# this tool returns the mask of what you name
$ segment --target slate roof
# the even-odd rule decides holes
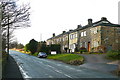
[[[118,27],[120,27],[120,25],[118,24],[114,24],[110,22],[107,20],[102,20],[95,22],[90,25],[86,25],[81,28],[82,29],[84,29],[90,27],[103,26]]]
[[[80,30],[85,29],[90,27],[103,26],[117,27],[120,27],[120,25],[118,24],[114,24],[108,21],[107,18],[103,17],[102,16],[101,20],[90,24],[88,24],[82,27],[74,29],[75,30],[71,30],[67,32],[60,34],[54,37],[52,37],[46,40],[48,40],[53,39],[59,37],[63,36],[63,35],[67,34]]]

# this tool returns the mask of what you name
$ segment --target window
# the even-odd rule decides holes
[[[66,35],[66,40],[68,40],[68,37]]]
[[[81,31],[81,37],[85,36],[84,35],[83,31],[82,33]]]
[[[64,42],[64,38],[63,36],[63,40]]]
[[[98,32],[97,27],[93,28],[90,29],[92,34],[96,34]]]
[[[86,31],[84,31],[84,36],[86,36]]]
[[[75,34],[76,36],[77,39],[77,33]]]
[[[75,34],[73,34],[73,40],[75,38]]]
[[[72,35],[70,35],[70,39],[72,39]]]
[[[70,39],[73,39],[77,36],[75,34],[71,34],[70,37]]]
[[[86,36],[86,31],[82,32],[81,33],[81,37]]]
[[[61,41],[61,38],[59,38],[59,41]]]

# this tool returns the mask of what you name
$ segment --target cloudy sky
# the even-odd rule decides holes
[[[21,43],[25,44],[29,42],[33,38],[38,41],[45,40],[53,36],[51,35],[54,33],[57,35],[61,33],[63,32],[61,31],[67,31],[70,29],[74,29],[78,27],[76,26],[80,24],[83,25],[83,26],[87,24],[88,22],[87,23],[88,18],[92,18],[93,20],[93,22],[95,22],[101,19],[101,17],[107,17],[108,20],[113,23],[118,24],[118,4],[119,0],[28,0],[30,1],[24,0],[20,0],[21,2],[19,3],[23,3],[30,2],[31,10],[31,17],[30,15],[31,23],[31,27],[29,28],[22,29],[16,30],[14,34],[15,34],[16,37],[18,42]]]

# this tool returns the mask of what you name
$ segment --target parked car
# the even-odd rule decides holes
[[[47,54],[43,52],[39,52],[38,56],[36,57],[42,58],[46,58],[47,56]]]

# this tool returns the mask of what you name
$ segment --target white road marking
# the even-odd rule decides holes
[[[55,69],[55,67],[48,65],[47,66],[52,68]]]
[[[61,66],[61,64],[57,64],[57,66]]]
[[[83,70],[76,70],[81,72]]]
[[[21,72],[24,78],[31,78],[31,77],[27,75],[27,72],[23,70],[22,66],[19,66]]]
[[[43,62],[38,62],[41,63]]]
[[[66,74],[63,74],[66,76],[70,78],[72,78],[72,77]]]
[[[62,72],[58,70],[54,70],[57,71],[55,72],[62,73]]]
[[[49,78],[53,78],[53,76],[49,75]]]

